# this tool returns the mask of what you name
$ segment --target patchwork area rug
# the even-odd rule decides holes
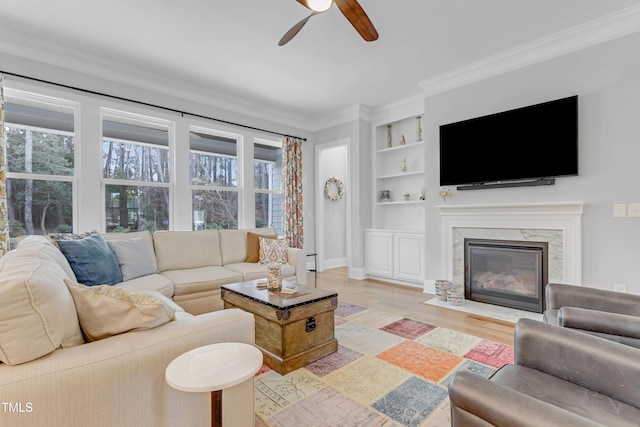
[[[356,305],[340,302],[335,314],[335,334],[339,344],[338,351],[302,368],[283,376],[265,366],[255,377],[256,414],[265,425],[272,427],[385,426],[450,426],[450,411],[447,388],[451,374],[458,370],[467,370],[487,378],[498,368],[513,361],[513,348],[507,345],[409,319],[393,314]]]

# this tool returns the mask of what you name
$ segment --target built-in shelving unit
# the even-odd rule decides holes
[[[424,141],[418,141],[418,121],[416,117],[412,117],[390,123],[384,123],[376,126],[375,130],[374,175],[375,182],[374,229],[397,229],[401,224],[403,228],[415,230],[424,230],[424,202],[421,198],[424,186],[425,167],[424,150]],[[388,201],[382,198],[382,191],[388,191],[389,197]],[[389,129],[391,133],[391,145],[389,148]],[[405,144],[401,143],[403,136]]]
[[[365,230],[366,262],[367,275],[404,283],[422,285],[424,278],[424,240],[425,202],[422,198],[425,185],[425,156],[424,143],[418,130],[418,115],[388,123],[374,124],[373,177],[374,183],[373,228]],[[387,199],[382,198],[385,193],[390,197]],[[392,138],[389,144],[389,130]]]

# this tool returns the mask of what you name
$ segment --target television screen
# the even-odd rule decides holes
[[[577,96],[565,98],[494,114],[440,126],[440,186],[452,185],[477,184],[578,175],[578,125]]]

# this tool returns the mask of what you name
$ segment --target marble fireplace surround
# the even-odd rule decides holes
[[[441,219],[441,242],[442,264],[441,271],[446,278],[464,286],[464,237],[486,239],[533,241],[549,242],[549,281],[576,284],[581,284],[582,216],[585,202],[549,202],[543,203],[460,205],[437,205]],[[434,280],[426,280],[424,289],[425,293],[434,293]]]

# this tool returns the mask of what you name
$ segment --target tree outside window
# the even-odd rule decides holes
[[[75,149],[74,129],[74,114],[72,109],[53,104],[40,104],[30,100],[23,103],[18,99],[14,102],[5,103],[5,123],[7,174],[6,185],[10,237],[14,238],[20,235],[47,234],[53,232],[68,232],[72,230],[73,222],[73,188]]]
[[[107,231],[125,232],[147,230],[152,233],[157,230],[169,230],[170,182],[170,158],[168,144],[168,130],[161,126],[150,126],[114,120],[103,121],[104,136],[103,141],[103,180],[105,184],[105,227]]]
[[[218,229],[238,229],[238,173],[237,140],[204,132],[197,132],[191,131],[190,136],[190,181],[192,193],[193,230]]]

